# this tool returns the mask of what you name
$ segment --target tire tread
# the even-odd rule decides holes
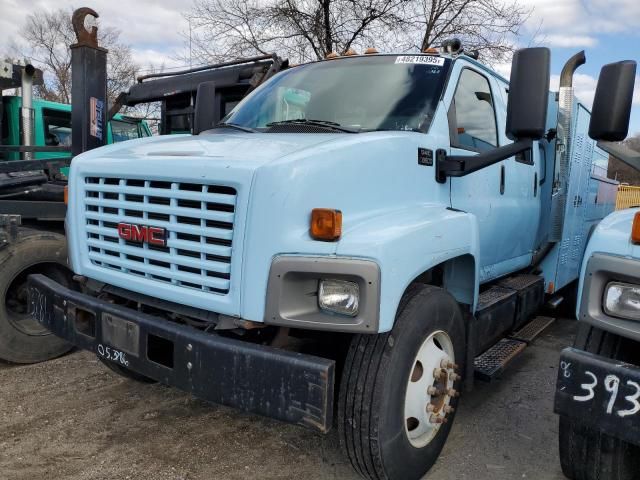
[[[624,441],[588,427],[566,417],[561,417],[559,438],[561,466],[564,474],[572,480],[632,480],[638,477],[638,469],[640,465],[640,447],[628,443]],[[621,354],[621,338],[617,335],[586,325],[581,325],[574,346],[581,349],[610,358],[619,358]]]
[[[346,356],[342,380],[338,402],[338,426],[340,442],[347,454],[355,471],[361,476],[369,479],[382,480],[387,479],[378,440],[378,432],[376,428],[379,419],[376,414],[377,391],[382,389],[379,373],[386,360],[385,351],[393,337],[393,331],[377,335],[365,334],[354,336]],[[430,294],[437,287],[420,284],[416,284],[409,287],[400,301],[396,318],[404,312],[410,300],[417,296]]]

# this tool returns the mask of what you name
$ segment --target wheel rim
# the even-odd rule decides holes
[[[452,398],[459,394],[452,388],[458,377],[456,370],[454,349],[449,335],[443,331],[435,331],[428,336],[421,346],[413,362],[407,383],[404,412],[405,431],[408,439],[415,448],[422,448],[429,444],[436,435],[443,424],[447,423],[449,414],[453,413],[453,409],[450,405]]]
[[[7,316],[9,322],[15,329],[24,334],[32,336],[44,336],[52,334],[48,330],[31,317],[28,312],[28,296],[27,277],[31,273],[31,268],[27,268],[14,277],[11,282],[3,293],[5,302],[4,306]]]

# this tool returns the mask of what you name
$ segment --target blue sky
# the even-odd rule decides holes
[[[571,55],[584,48],[588,62],[577,71],[574,84],[578,97],[590,107],[600,67],[614,61],[626,59],[640,60],[640,0],[519,0],[519,3],[531,9],[531,15],[522,29],[520,37],[514,39],[515,46],[549,46],[552,51],[552,88],[557,89],[560,70],[565,62]],[[132,2],[107,0],[84,0],[81,5],[94,8],[101,16],[100,20],[104,24],[118,28],[121,32],[121,40],[131,45],[135,60],[143,66],[153,65],[167,68],[178,67],[183,63],[175,58],[187,52],[185,40],[189,28],[181,13],[189,8],[190,0],[137,0]],[[0,55],[19,35],[19,30],[28,14],[38,9],[48,9],[78,5],[70,0],[59,0],[55,3],[43,0],[0,0]],[[640,133],[640,85],[637,81],[634,106],[632,112],[631,133]],[[509,64],[495,66],[502,73],[508,76]],[[375,45],[379,50],[385,51],[384,46]]]

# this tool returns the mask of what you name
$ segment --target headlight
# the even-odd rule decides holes
[[[359,302],[359,285],[354,282],[339,280],[320,280],[318,299],[320,308],[327,311],[349,316],[355,316],[358,314]]]
[[[605,312],[609,315],[622,318],[636,320],[640,320],[640,286],[636,285],[617,282],[612,282],[607,285],[605,291],[603,304]]]

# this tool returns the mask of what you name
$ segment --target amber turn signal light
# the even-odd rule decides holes
[[[632,231],[631,238],[632,242],[636,244],[640,244],[640,211],[635,214],[633,223],[632,227]]]
[[[340,238],[342,231],[342,212],[338,210],[321,208],[312,209],[310,231],[311,237],[316,240],[329,241],[335,241]]]
[[[64,186],[64,204],[67,205],[68,205],[68,186]]]

